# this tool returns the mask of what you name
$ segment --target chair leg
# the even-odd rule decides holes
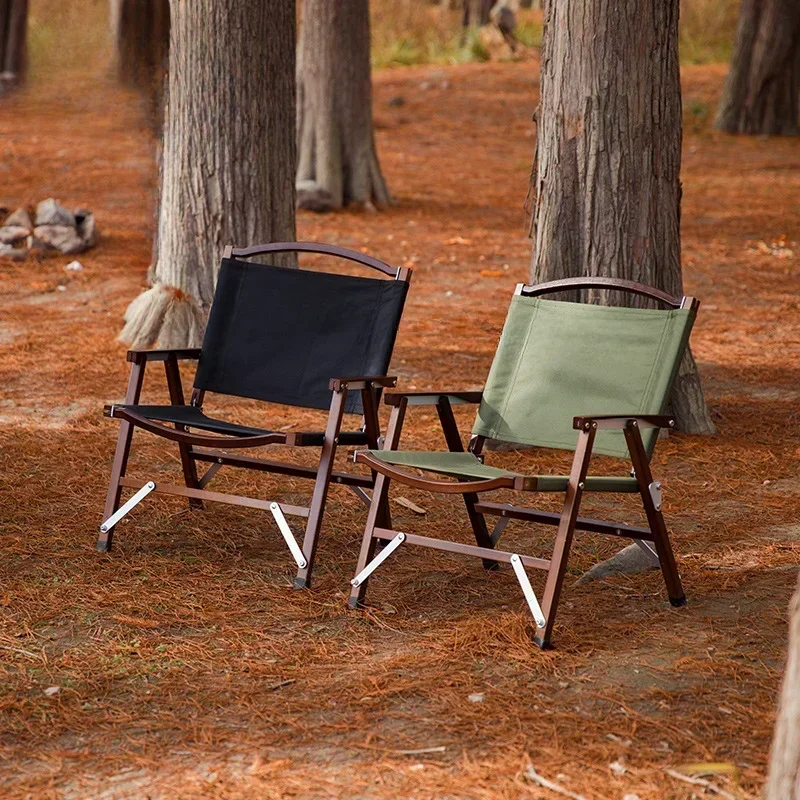
[[[391,529],[391,518],[388,498],[390,479],[382,474],[377,474],[356,569],[353,575],[358,575],[374,556],[377,540],[373,538],[374,527],[384,527]],[[398,446],[407,407],[407,399],[403,398],[399,405],[393,407],[387,429],[383,450],[395,450]],[[363,606],[368,582],[365,581],[357,587],[352,587],[347,604],[348,608],[354,609]]]
[[[545,627],[538,628],[533,642],[542,649],[550,649],[552,633],[556,616],[572,541],[578,516],[586,476],[591,455],[591,451],[596,432],[596,425],[580,431],[571,471],[550,565],[547,576],[542,606],[546,622]]]
[[[118,509],[121,495],[120,479],[125,475],[131,446],[133,431],[133,427],[128,421],[121,421],[119,433],[112,467],[109,487],[104,511],[103,520],[107,519]],[[132,366],[125,398],[125,403],[131,405],[138,403],[144,378],[144,365],[135,362]],[[106,532],[100,532],[96,545],[96,549],[101,552],[107,552],[111,550],[113,542],[113,528]]]
[[[677,607],[686,606],[686,599],[661,508],[657,506],[650,489],[653,479],[649,463],[638,426],[634,420],[624,431],[649,527],[654,536],[654,542],[671,605]]]
[[[470,493],[462,496],[467,510],[467,512],[478,546],[493,549],[494,543],[488,529],[484,515],[479,512],[474,508],[479,499],[477,494]],[[498,562],[488,559],[482,559],[483,565],[486,570],[496,570],[500,568]]]
[[[375,553],[377,541],[373,536],[374,529],[379,526],[378,521],[384,507],[388,505],[388,495],[390,479],[380,473],[376,479],[373,496],[369,511],[356,569],[353,575],[358,575],[372,559]],[[363,607],[368,583],[368,579],[356,587],[352,586],[347,603],[348,608],[353,609]]]
[[[321,526],[336,452],[339,433],[343,416],[347,390],[343,388],[334,392],[325,433],[320,461],[311,501],[302,549],[307,565],[299,569],[294,581],[294,589],[311,588],[311,579]]]
[[[450,402],[446,397],[441,397],[436,405],[437,412],[445,439],[451,452],[463,452],[464,449]],[[462,495],[478,547],[494,548],[494,544],[488,530],[484,516],[475,509],[475,505],[479,499],[477,494],[472,493]],[[488,570],[497,570],[499,566],[498,562],[483,558],[483,567]],[[477,456],[480,451],[479,447],[473,451]]]
[[[170,356],[164,363],[167,383],[170,397],[170,402],[174,405],[184,405],[184,398],[179,368],[177,360],[174,356]],[[197,472],[196,463],[192,455],[190,446],[180,442],[179,447],[181,461],[185,484],[189,488],[201,488]],[[196,498],[188,498],[189,507],[193,509],[203,509],[203,501]],[[186,426],[176,425],[175,427],[180,430],[187,430]]]

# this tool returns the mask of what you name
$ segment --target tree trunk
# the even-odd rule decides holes
[[[531,230],[534,245],[531,268],[532,281],[537,283],[566,277],[599,276],[623,278],[649,284],[679,297],[682,293],[680,250],[680,219],[681,103],[677,32],[679,0],[664,0],[643,5],[639,0],[622,0],[614,15],[609,15],[606,0],[588,0],[574,5],[547,0],[541,61],[541,103],[537,112],[538,136],[531,192],[536,201]],[[672,409],[681,430],[713,434],[714,426],[706,407],[693,357],[688,352],[673,393]],[[647,306],[648,300],[621,293],[590,292],[585,300]]]
[[[27,68],[27,34],[28,0],[0,0],[0,74],[0,92],[7,84],[16,84],[23,78]]]
[[[169,0],[112,0],[111,16],[116,46],[116,68],[120,82],[141,91],[148,103],[148,110],[155,129],[160,130],[163,124],[163,104],[164,84],[169,45],[169,27],[170,21]]]
[[[717,129],[733,133],[789,135],[800,135],[800,4],[795,0],[742,0],[733,55],[715,125]]]
[[[391,199],[379,165],[373,132],[370,51],[370,28],[368,0],[304,0],[299,51],[297,119],[299,158],[297,173],[298,186],[313,184],[331,197],[331,204],[335,209],[352,203],[379,206],[389,205]]]
[[[790,606],[790,622],[788,659],[783,682],[778,716],[772,748],[766,792],[766,800],[800,800],[800,580]]]
[[[494,3],[494,0],[463,0],[463,12],[462,23],[463,27],[481,27],[489,24],[489,13]]]
[[[171,31],[156,256],[150,289],[131,302],[120,338],[136,347],[175,347],[200,346],[207,310],[213,298],[217,270],[224,246],[294,239],[295,93],[295,12],[293,0],[171,0]],[[275,259],[276,263],[292,263],[289,257]]]

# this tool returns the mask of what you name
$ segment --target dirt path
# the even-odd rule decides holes
[[[676,436],[660,445],[655,456],[690,605],[679,612],[667,606],[656,574],[567,589],[553,653],[533,651],[513,575],[484,573],[471,562],[409,551],[370,590],[376,608],[366,615],[346,614],[342,605],[364,519],[356,500],[337,491],[332,498],[314,592],[293,593],[281,542],[263,515],[220,506],[189,515],[178,501],[160,500],[142,509],[119,533],[115,554],[103,558],[92,550],[116,431],[99,417],[102,405],[121,396],[126,378],[123,346],[114,341],[127,303],[144,284],[152,218],[153,152],[134,96],[86,78],[77,84],[78,102],[35,88],[4,100],[0,147],[0,205],[14,206],[54,195],[68,206],[87,205],[97,213],[101,244],[81,258],[83,272],[64,272],[69,257],[0,265],[0,649],[0,783],[5,798],[176,797],[510,798],[551,796],[525,779],[527,766],[588,798],[690,798],[693,790],[663,772],[690,761],[730,761],[740,777],[717,781],[732,793],[754,798],[762,781],[785,645],[785,611],[800,551],[800,445],[796,433],[800,410],[800,152],[795,141],[721,137],[708,129],[724,71],[715,67],[685,71],[684,254],[686,289],[704,301],[693,342],[721,435],[707,439]],[[525,278],[529,252],[522,207],[529,173],[537,83],[531,64],[383,71],[375,77],[380,156],[398,205],[384,214],[301,215],[298,238],[332,241],[416,268],[393,368],[406,388],[479,387],[485,375],[514,283]],[[460,508],[408,491],[429,512],[422,520],[398,505],[397,520],[410,531],[436,525],[467,536]],[[231,476],[220,484],[301,498],[308,486]],[[575,576],[615,547],[589,536],[579,541],[570,568]],[[556,468],[557,456],[503,454],[493,462],[527,470]],[[408,422],[408,445],[437,441],[433,418],[421,412]],[[174,470],[175,454],[142,437],[140,454]],[[510,527],[510,542],[538,541],[546,553],[547,536]],[[305,415],[276,408],[277,424],[300,424]],[[240,403],[230,413],[252,419],[252,408]]]

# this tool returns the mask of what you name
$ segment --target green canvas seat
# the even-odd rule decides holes
[[[662,485],[652,478],[649,462],[661,427],[674,427],[674,421],[664,414],[700,303],[690,297],[675,298],[645,285],[612,279],[588,278],[517,287],[483,391],[391,393],[384,400],[393,410],[382,450],[357,451],[355,459],[378,474],[349,602],[350,608],[362,605],[369,576],[403,542],[481,557],[486,568],[497,568],[501,562],[511,563],[536,621],[535,641],[543,648],[549,646],[574,531],[578,530],[631,538],[661,567],[671,604],[678,606],[686,601],[661,510]],[[387,491],[392,480],[436,493],[461,493],[478,546],[403,533],[390,527]],[[522,475],[484,463],[481,454],[487,439],[524,446],[568,450],[574,453],[570,475]],[[647,528],[578,516],[584,492],[639,494],[647,520]],[[498,540],[509,518],[558,526],[553,551],[549,560],[498,550]],[[402,451],[397,449],[407,407],[427,404],[436,407],[447,447],[446,451]],[[543,299],[546,294],[572,290],[601,289],[629,293],[663,307],[619,307]],[[561,514],[485,500],[481,493],[506,488],[524,492],[565,492]],[[451,406],[473,402],[479,405],[468,448],[463,447]],[[627,459],[631,464],[618,475],[588,475],[590,460],[594,453]],[[541,605],[524,568],[539,568],[548,571]],[[491,534],[485,518],[501,517]],[[375,556],[377,540],[389,543]],[[433,473],[431,479],[411,470]]]
[[[544,475],[524,476],[515,472],[501,469],[482,463],[475,454],[467,452],[379,451],[369,450],[368,453],[374,458],[384,463],[409,467],[462,479],[479,479],[488,480],[501,477],[522,478],[536,482],[536,490],[543,492],[565,491],[569,480],[569,476],[559,475]],[[638,486],[635,478],[624,476],[587,476],[585,483],[585,492],[638,492]]]

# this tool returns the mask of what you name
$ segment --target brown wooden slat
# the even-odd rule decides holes
[[[411,534],[405,534],[407,543],[458,554],[474,556],[487,560],[509,563],[513,553],[509,552],[428,537]],[[539,569],[548,570],[550,566],[550,560],[518,554],[524,566]],[[398,531],[375,527],[372,537],[383,540],[391,540],[397,535]]]
[[[195,489],[157,481],[154,492],[164,494],[175,495],[218,502],[263,510],[268,510],[272,501],[255,499],[250,497],[227,494],[201,489]],[[279,503],[284,514],[303,517],[308,517],[309,513],[308,508],[283,503]],[[140,489],[148,482],[144,480],[122,477],[119,482],[121,486],[133,489]]]
[[[489,502],[479,502],[475,508],[480,513],[552,525],[559,525],[561,514],[520,507],[508,504]],[[648,541],[654,541],[654,534],[647,529],[629,525],[588,518],[578,517],[575,528],[579,530]]]

